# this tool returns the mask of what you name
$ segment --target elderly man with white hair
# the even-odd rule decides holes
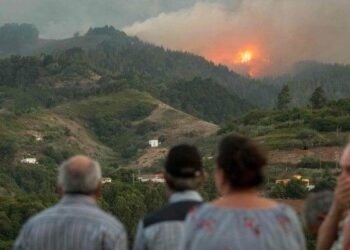
[[[63,196],[59,202],[54,206],[40,213],[29,220],[22,229],[15,243],[14,249],[36,249],[34,250],[49,249],[53,250],[72,249],[77,250],[81,249],[88,250],[127,250],[127,236],[124,227],[118,220],[99,209],[96,203],[97,198],[100,196],[101,186],[101,169],[98,163],[85,156],[75,156],[65,162],[60,166],[58,180],[58,188]]]

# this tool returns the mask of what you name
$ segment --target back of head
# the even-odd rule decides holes
[[[308,196],[305,202],[304,207],[304,220],[307,227],[312,233],[317,233],[318,229],[331,207],[333,199],[333,193],[330,191],[321,191],[323,192],[312,193]]]
[[[85,156],[75,156],[66,161],[62,163],[59,169],[58,181],[58,185],[62,188],[64,193],[71,194],[82,194],[89,195],[94,193],[98,189],[101,182],[102,175],[100,165],[96,162]]]
[[[251,188],[260,186],[264,181],[263,168],[267,163],[266,155],[256,143],[247,137],[236,135],[229,135],[222,140],[219,146],[219,151],[217,159],[217,166],[223,171],[225,180],[232,188],[241,189]]]
[[[172,190],[177,191],[182,191],[192,189],[196,189],[202,183],[204,174],[203,167],[200,155],[196,147],[189,145],[185,144],[181,144],[174,147],[170,150],[166,159],[165,166],[165,175],[168,185]]]

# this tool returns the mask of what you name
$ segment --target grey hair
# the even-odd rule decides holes
[[[81,169],[83,170],[75,171],[71,166],[71,161],[69,160],[62,163],[59,168],[58,179],[58,185],[63,188],[64,193],[75,193],[90,194],[94,192],[98,187],[100,183],[102,178],[102,174],[100,164],[97,162],[92,160],[88,167]]]
[[[320,216],[325,216],[329,211],[333,201],[333,192],[329,191],[321,191],[323,192],[312,193],[308,196],[305,202],[304,207],[304,221],[307,227],[308,226],[316,226],[322,223],[321,219],[320,221]]]

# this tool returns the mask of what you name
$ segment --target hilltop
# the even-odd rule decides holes
[[[350,70],[348,65],[327,64],[309,61],[297,63],[289,74],[276,77],[269,77],[262,79],[253,79],[242,76],[222,65],[216,65],[199,56],[186,52],[174,51],[150,44],[142,41],[136,37],[127,36],[124,32],[115,29],[111,26],[91,28],[83,35],[77,35],[71,38],[59,40],[40,39],[33,45],[25,47],[25,54],[21,49],[14,50],[11,54],[33,55],[48,54],[57,55],[67,51],[76,51],[80,48],[86,54],[82,57],[84,62],[88,64],[102,75],[108,74],[132,78],[139,88],[146,89],[156,95],[161,88],[171,82],[191,81],[195,78],[209,79],[229,93],[237,106],[233,113],[235,115],[241,115],[253,107],[261,107],[270,108],[275,105],[276,97],[282,86],[288,84],[294,97],[293,106],[304,106],[314,89],[320,86],[325,89],[329,99],[345,98],[350,92],[349,75]],[[215,122],[222,122],[226,119],[221,118]],[[32,26],[27,27],[32,30]]]
[[[103,74],[108,73],[117,76],[123,75],[125,76],[151,79],[162,85],[166,82],[175,81],[189,81],[196,77],[204,79],[209,78],[226,89],[236,100],[243,100],[251,106],[250,100],[254,100],[254,105],[268,104],[269,94],[276,93],[276,89],[259,81],[247,78],[236,73],[222,65],[217,65],[204,59],[204,58],[187,52],[173,51],[144,42],[135,37],[127,36],[124,32],[116,30],[111,25],[99,28],[92,28],[84,35],[61,40],[52,40],[38,41],[36,48],[26,53],[15,51],[11,54],[38,55],[42,53],[56,55],[65,51],[80,48],[86,53],[84,61],[88,63]],[[260,96],[255,92],[258,87],[260,91]],[[246,109],[237,111],[239,113],[246,111]]]

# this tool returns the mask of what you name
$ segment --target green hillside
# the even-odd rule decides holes
[[[107,94],[119,91],[126,88],[131,88],[148,93],[168,104],[205,120],[221,123],[239,115],[253,107],[249,103],[230,92],[216,82],[210,79],[196,78],[189,80],[173,80],[165,78],[158,80],[150,76],[134,74],[119,74],[108,71],[104,71],[89,61],[87,52],[79,48],[73,48],[54,55],[46,55],[27,57],[12,57],[0,60],[0,105],[9,108],[18,113],[26,113],[36,109],[53,107],[69,100],[83,99],[87,97]]]
[[[216,133],[216,126],[202,122],[191,116],[166,106],[159,101],[147,94],[128,89],[114,94],[89,98],[79,101],[71,101],[51,109],[46,109],[25,114],[16,115],[4,109],[0,115],[1,122],[0,131],[0,147],[2,163],[7,163],[0,165],[5,172],[14,167],[25,168],[19,163],[22,158],[37,157],[40,167],[27,167],[34,171],[38,169],[52,171],[57,164],[71,155],[80,153],[87,154],[101,161],[107,169],[112,171],[121,166],[125,166],[144,154],[149,146],[147,140],[161,138],[165,148],[171,143],[176,143],[173,138],[187,138],[194,141],[202,135],[208,133]],[[193,127],[183,131],[180,126],[181,121],[186,121],[188,127]],[[162,115],[156,118],[153,112],[159,112],[159,107],[163,107]],[[0,184],[0,188],[8,185],[8,181]],[[17,183],[21,189],[27,190],[27,186],[23,187]],[[36,138],[43,138],[38,142]],[[191,134],[192,130],[197,132]]]
[[[34,53],[59,53],[65,50],[80,47],[86,52],[85,61],[90,61],[88,62],[101,72],[108,73],[115,75],[120,75],[153,79],[158,82],[165,82],[182,80],[187,81],[191,80],[196,77],[205,78],[210,78],[217,83],[225,88],[234,96],[239,99],[246,99],[247,104],[251,102],[255,105],[265,105],[269,104],[269,98],[273,93],[277,94],[277,89],[260,81],[251,79],[241,76],[222,65],[215,65],[202,57],[189,53],[169,50],[142,41],[137,38],[128,36],[124,33],[115,29],[111,26],[90,29],[85,35],[62,40],[50,41],[40,48]],[[255,91],[259,89],[259,94]]]
[[[52,52],[75,47],[80,47],[88,51],[88,60],[98,69],[116,74],[149,77],[156,80],[157,82],[182,80],[189,81],[196,77],[209,78],[229,91],[238,99],[242,99],[256,107],[274,107],[277,94],[283,85],[288,84],[292,93],[294,106],[302,106],[306,104],[314,89],[320,86],[325,90],[329,99],[337,99],[346,97],[350,95],[350,70],[348,65],[325,64],[307,61],[296,64],[290,74],[275,78],[267,78],[260,80],[249,79],[239,75],[224,66],[212,64],[201,57],[192,54],[168,50],[143,42],[136,38],[128,36],[122,32],[115,30],[111,27],[92,29],[84,36],[53,42],[40,50],[46,52]],[[240,113],[244,113],[244,107]]]
[[[84,35],[61,40],[53,40],[37,41],[26,47],[25,52],[30,47],[31,54],[38,55],[42,53],[58,55],[68,50],[68,54],[83,49],[79,56],[82,62],[92,67],[101,75],[111,74],[115,77],[131,78],[138,82],[146,83],[148,90],[156,90],[176,81],[191,81],[195,78],[209,79],[225,88],[238,104],[233,113],[243,114],[250,106],[270,108],[275,105],[276,97],[282,86],[288,84],[293,94],[293,106],[302,106],[306,104],[309,97],[315,88],[321,86],[326,91],[328,99],[335,99],[347,97],[350,93],[349,85],[349,65],[323,64],[315,62],[303,62],[296,64],[294,68],[290,74],[278,77],[255,80],[241,76],[222,65],[215,65],[201,57],[190,53],[169,50],[142,41],[135,37],[127,36],[124,32],[116,30],[111,26],[92,28]],[[13,32],[16,39],[23,40],[22,36],[30,34],[35,37],[35,29],[27,25],[12,25],[5,28],[6,34]],[[20,49],[15,49],[9,54],[23,54]],[[0,56],[2,46],[8,46],[8,41],[3,41],[4,45],[0,45]],[[29,29],[25,32],[20,30],[24,28]],[[76,70],[81,66],[76,65]],[[240,100],[244,100],[243,104]],[[209,120],[213,120],[211,116]],[[221,120],[214,121],[221,122]]]
[[[234,122],[227,125],[221,131],[221,133],[232,132],[236,131],[256,138],[273,148],[283,149],[286,148],[300,148],[322,146],[341,145],[345,142],[346,135],[350,130],[350,99],[339,99],[341,100],[331,102],[321,109],[301,108],[295,108],[284,111],[254,111],[247,114],[238,119]]]
[[[350,95],[350,66],[348,65],[319,63],[310,61],[304,61],[296,64],[289,75],[282,76],[275,79],[271,79],[272,84],[280,87],[287,84],[290,88],[293,99],[292,101],[294,106],[303,106],[307,104],[310,97],[314,90],[318,87],[322,87],[325,92],[328,99],[333,100],[349,97]]]
[[[203,137],[211,135],[217,131],[217,126],[200,120],[194,117],[170,107],[146,93],[131,89],[124,89],[117,93],[106,94],[99,96],[92,96],[79,100],[67,100],[63,103],[50,108],[39,107],[24,113],[14,113],[11,108],[12,101],[5,99],[6,105],[0,111],[0,249],[11,249],[12,242],[16,237],[22,224],[32,215],[54,203],[58,198],[55,192],[57,167],[62,161],[75,154],[86,154],[98,160],[102,165],[104,176],[112,178],[113,182],[104,188],[101,204],[105,209],[119,217],[126,226],[130,236],[134,235],[139,218],[164,204],[166,197],[164,187],[160,185],[154,185],[137,181],[138,171],[128,170],[142,167],[146,164],[155,164],[162,159],[169,146],[183,141],[194,142]],[[162,143],[161,147],[152,150],[148,144],[149,139],[159,139]],[[36,158],[37,164],[21,163],[25,158]],[[139,159],[149,159],[146,163]]]

